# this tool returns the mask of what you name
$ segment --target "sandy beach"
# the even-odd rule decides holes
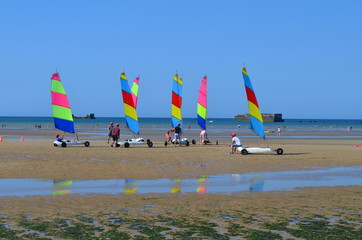
[[[203,175],[238,174],[257,172],[267,172],[290,171],[314,169],[318,167],[361,166],[362,147],[354,147],[362,144],[362,139],[338,138],[323,139],[274,138],[269,140],[271,148],[284,148],[284,155],[268,154],[230,155],[229,137],[218,140],[218,145],[214,144],[204,146],[198,144],[187,147],[163,146],[163,132],[151,131],[146,134],[152,137],[155,147],[140,146],[127,148],[111,148],[101,136],[94,137],[89,148],[78,146],[64,148],[52,147],[52,137],[56,131],[30,131],[7,130],[3,135],[11,135],[11,138],[4,138],[0,145],[0,170],[2,179],[19,178],[84,180],[91,179],[156,179],[163,178],[174,179],[181,178],[185,179]],[[71,219],[72,223],[79,221],[80,215],[89,217],[104,227],[103,232],[113,228],[102,222],[114,218],[124,219],[127,224],[118,224],[116,230],[132,236],[149,236],[141,231],[129,228],[129,222],[133,219],[152,222],[152,226],[170,226],[170,222],[183,219],[190,224],[203,225],[212,223],[208,233],[215,231],[226,239],[251,239],[251,231],[256,227],[262,234],[278,234],[283,237],[293,239],[309,239],[306,232],[298,238],[297,234],[276,227],[268,228],[269,224],[289,222],[287,228],[292,228],[297,226],[289,226],[292,221],[310,221],[318,216],[320,220],[336,219],[338,223],[348,221],[354,230],[361,233],[362,197],[362,186],[352,186],[301,188],[296,191],[260,192],[246,194],[179,194],[143,194],[39,196],[21,197],[0,197],[0,218],[2,226],[13,226],[8,229],[17,230],[26,229],[18,223],[27,216],[27,221],[44,222],[54,221],[58,219]],[[172,229],[162,236],[166,238],[183,239],[179,233],[187,231],[182,229],[181,225],[176,226],[178,230]],[[245,138],[241,137],[245,145],[263,147],[264,143],[256,138]],[[205,236],[201,239],[222,239],[199,232],[191,236]],[[45,231],[45,236],[54,236],[48,239],[68,239]],[[197,133],[190,134],[190,139],[197,137]],[[102,233],[95,233],[94,237],[98,237]],[[357,137],[362,133],[353,132]],[[24,141],[20,141],[20,136],[24,136]],[[329,134],[341,134],[336,131]],[[79,237],[73,239],[88,239]],[[271,233],[270,229],[277,231]]]

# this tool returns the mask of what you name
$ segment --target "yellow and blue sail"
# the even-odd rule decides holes
[[[139,134],[139,128],[138,117],[136,109],[136,105],[130,88],[128,84],[127,78],[124,72],[120,75],[121,88],[124,106],[124,110],[126,121],[127,128],[136,134]]]
[[[197,120],[199,125],[201,129],[206,129],[207,108],[207,77],[205,76],[202,80],[199,92],[197,108]]]
[[[59,75],[58,73],[54,73],[51,78],[51,92],[52,108],[55,128],[65,132],[71,133],[75,132],[74,126],[74,122],[72,113],[68,99]]]
[[[248,104],[250,119],[250,126],[253,131],[262,138],[265,139],[264,126],[262,117],[260,109],[258,105],[258,104],[254,90],[248,74],[246,69],[245,66],[242,70],[242,73],[244,81]]]
[[[181,110],[182,104],[182,91],[183,83],[182,78],[178,78],[178,76],[179,75],[175,74],[173,79],[172,98],[172,107],[171,111],[172,119],[172,126],[173,128],[180,124],[182,125],[182,108]]]

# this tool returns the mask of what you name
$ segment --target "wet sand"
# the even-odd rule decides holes
[[[218,139],[218,145],[214,144],[203,146],[198,144],[187,147],[163,146],[163,132],[152,131],[148,132],[154,142],[154,147],[140,146],[132,146],[128,148],[111,148],[101,136],[93,137],[90,147],[74,146],[64,148],[52,147],[52,137],[56,131],[29,131],[7,130],[7,132],[2,131],[1,135],[12,135],[0,142],[0,178],[77,179],[124,179],[193,178],[203,175],[230,174],[240,174],[254,172],[265,172],[310,169],[317,167],[362,166],[362,147],[353,147],[362,144],[362,138],[352,139],[345,138],[337,139],[299,139],[277,138],[269,139],[270,148],[284,148],[284,155],[268,154],[230,155],[229,138]],[[29,214],[34,218],[39,217],[49,219],[60,217],[70,217],[80,214],[96,216],[102,213],[115,213],[130,217],[147,219],[155,216],[190,217],[198,217],[209,221],[214,220],[221,224],[227,224],[227,220],[220,219],[219,215],[237,215],[240,211],[249,216],[258,216],[265,222],[273,222],[284,217],[311,217],[317,215],[332,217],[337,215],[342,219],[352,218],[355,214],[362,215],[362,186],[349,186],[343,187],[301,188],[296,191],[270,192],[259,192],[246,195],[240,194],[229,195],[207,194],[150,194],[128,195],[122,194],[114,195],[78,196],[74,195],[62,196],[34,196],[22,198],[0,197],[0,214],[5,214],[14,220],[23,214]],[[245,145],[264,147],[264,143],[257,138],[245,138],[241,137]],[[190,135],[190,139],[198,137],[196,133]],[[20,141],[20,136],[24,136],[24,142]],[[357,137],[362,133],[353,132]],[[329,134],[344,134],[338,132]]]

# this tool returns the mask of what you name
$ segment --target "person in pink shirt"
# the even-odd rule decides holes
[[[115,146],[117,146],[117,142],[120,136],[120,130],[118,122],[112,131],[112,137],[113,141],[111,145],[112,148],[115,143]]]

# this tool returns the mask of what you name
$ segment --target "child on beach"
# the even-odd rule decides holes
[[[171,138],[170,131],[169,131],[165,134],[167,141],[167,143],[170,143],[171,142]]]
[[[231,135],[232,137],[231,150],[233,150],[229,153],[232,154],[236,153],[236,151],[237,147],[241,147],[242,145],[242,144],[241,140],[237,137],[236,138],[236,133],[232,133]]]
[[[59,136],[58,132],[55,136],[56,137],[55,140],[59,142],[63,142],[63,139]]]

